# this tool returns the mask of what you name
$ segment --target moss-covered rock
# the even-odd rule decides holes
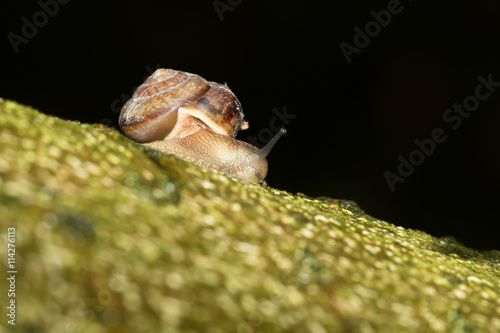
[[[366,215],[355,204],[325,198],[315,199],[233,179],[143,147],[100,125],[81,124],[47,116],[31,108],[0,99],[0,249],[0,260],[5,277],[8,270],[15,270],[15,297],[6,298],[10,282],[3,277],[0,284],[2,315],[1,332],[311,332],[500,332],[500,251],[484,253],[469,249],[449,240],[437,239],[419,231],[404,229]],[[7,268],[7,235],[9,226],[15,228],[15,267]],[[16,327],[8,323],[9,299],[16,300]]]

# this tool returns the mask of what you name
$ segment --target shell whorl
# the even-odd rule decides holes
[[[171,132],[177,121],[179,110],[184,111],[206,123],[208,127],[217,127],[215,131],[219,133],[226,133],[234,138],[241,128],[244,116],[240,102],[228,87],[214,82],[208,82],[198,75],[170,69],[158,69],[137,88],[132,97],[122,108],[119,120],[119,124],[123,132],[131,138],[139,142],[149,142],[163,139]]]

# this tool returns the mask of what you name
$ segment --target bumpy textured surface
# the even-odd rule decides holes
[[[236,180],[145,148],[102,126],[65,121],[0,98],[0,258],[2,270],[7,271],[7,227],[16,227],[16,329],[7,323],[7,279],[0,279],[2,317],[0,332],[284,332],[500,332],[500,251],[483,253],[466,248],[452,241],[434,238],[422,232],[404,229],[366,215],[356,206],[333,200],[311,198]]]

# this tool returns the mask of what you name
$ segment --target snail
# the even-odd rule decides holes
[[[248,128],[248,122],[244,121],[244,115],[240,102],[226,85],[210,82],[195,74],[169,69],[158,69],[136,89],[131,99],[126,102],[121,111],[119,119],[120,128],[126,136],[149,147],[212,170],[221,172],[233,177],[264,184],[268,169],[267,156],[277,141],[286,131],[283,127],[269,142],[264,148],[260,149],[246,142],[235,139],[237,132]]]

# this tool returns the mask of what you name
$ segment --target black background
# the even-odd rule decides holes
[[[97,2],[71,0],[57,11],[16,53],[8,38],[8,32],[22,36],[23,16],[31,22],[42,7],[37,1],[21,1],[2,9],[1,76],[0,96],[33,106],[43,112],[68,119],[92,123],[102,122],[116,126],[122,95],[129,95],[156,66],[178,69],[198,74],[212,81],[227,82],[242,103],[250,128],[237,136],[243,140],[259,135],[261,129],[269,128],[274,109],[284,110],[296,117],[287,124],[288,133],[277,145],[269,157],[270,170],[267,178],[269,185],[287,191],[356,201],[368,214],[401,226],[423,230],[437,237],[451,236],[469,246],[481,249],[498,249],[498,190],[500,183],[499,152],[500,88],[480,104],[479,108],[454,131],[442,118],[446,110],[475,92],[479,74],[500,83],[500,6],[497,1],[401,1],[402,10],[348,63],[339,46],[342,41],[353,45],[356,25],[362,29],[373,18],[369,11],[386,9],[390,1],[278,1],[220,0],[232,9],[216,11],[213,1],[117,1]],[[397,183],[393,193],[384,177],[386,171],[397,173],[399,155],[406,157],[417,148],[413,140],[429,138],[433,130],[440,126],[448,137],[403,183]]]

